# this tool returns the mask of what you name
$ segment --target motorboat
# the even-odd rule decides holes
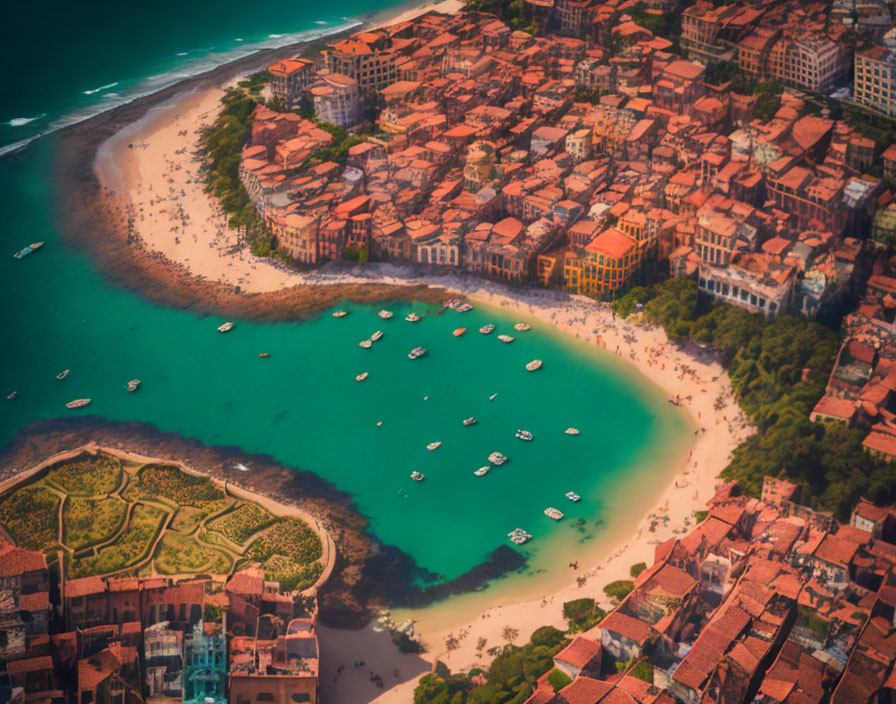
[[[234,323],[229,321],[224,323],[217,328],[218,332],[223,333],[228,332],[234,328]]]
[[[473,305],[466,303],[461,303],[455,310],[460,313],[468,312],[474,309]]]
[[[340,310],[333,312],[332,315],[335,318],[340,318],[344,317],[349,314],[348,313],[347,311],[343,310]]]
[[[408,353],[409,359],[416,359],[423,356],[427,353],[426,349],[422,347],[417,347],[413,349]]]
[[[576,503],[580,501],[581,497],[577,494],[574,492],[570,491],[565,494],[566,498],[570,500],[571,502]]]
[[[479,328],[479,332],[486,335],[491,334],[495,328],[495,324],[489,323]]]
[[[69,369],[66,369],[56,375],[57,380],[62,380],[64,379],[69,375],[70,371]]]
[[[372,343],[371,339],[366,339],[359,342],[359,346],[365,349],[370,349],[372,345]]]
[[[580,434],[579,430],[573,427],[570,427],[565,430],[565,434],[575,436]]]
[[[139,389],[141,383],[141,379],[132,379],[127,383],[126,388],[128,392],[134,392]]]
[[[525,367],[528,371],[533,372],[540,369],[544,363],[540,360],[537,359],[532,361],[525,365]]]
[[[413,471],[410,476],[412,480],[419,482],[421,482],[425,479],[425,475],[422,473],[417,471]]]
[[[44,245],[44,241],[39,241],[31,244],[20,250],[13,255],[15,259],[22,259],[27,256],[39,249]]]
[[[370,337],[371,341],[375,342],[382,338],[383,334],[383,332],[378,330],[373,333]]]
[[[356,381],[360,382],[365,380],[369,375],[369,373],[365,371],[355,376],[356,380]]]
[[[491,470],[491,466],[487,465],[480,468],[474,471],[474,475],[478,477],[484,476],[486,474]]]
[[[423,318],[417,314],[413,312],[411,312],[406,316],[405,320],[408,322],[419,322]]]
[[[391,311],[383,309],[378,312],[378,316],[382,319],[386,320],[392,318],[394,314]]]
[[[497,337],[497,339],[505,343],[511,343],[516,339],[511,336],[504,334],[502,334]]]
[[[459,337],[463,335],[467,330],[467,328],[463,327],[454,330],[452,334],[456,337]]]
[[[531,325],[521,322],[514,324],[514,329],[518,331],[528,331],[531,329]]]
[[[91,403],[92,399],[77,399],[65,404],[65,407],[71,409],[76,409],[84,407]]]
[[[507,457],[500,453],[496,451],[491,453],[488,457],[490,463],[496,466],[501,466],[507,461]]]
[[[7,400],[14,400],[17,396],[18,392],[14,390],[6,396]]]
[[[532,539],[532,535],[520,528],[517,528],[508,534],[509,539],[515,544],[522,545]]]
[[[465,418],[462,422],[464,426],[470,426],[474,425],[478,422],[476,418],[471,416],[472,417]]]
[[[238,463],[233,466],[233,470],[244,472],[248,472],[250,471],[249,467],[242,463]]]
[[[262,358],[266,358],[270,357],[270,353],[264,352],[260,353],[259,352],[259,357]]]
[[[426,448],[431,451],[435,450],[441,446],[441,441],[438,441],[427,444]]]
[[[534,437],[532,433],[526,430],[518,429],[516,432],[515,437],[522,440],[527,441],[532,441]]]
[[[496,393],[491,395],[490,394],[489,399],[490,401],[494,401],[498,394]]]
[[[544,510],[544,514],[550,518],[557,521],[561,520],[564,516],[562,512],[557,509],[553,507],[549,507]]]

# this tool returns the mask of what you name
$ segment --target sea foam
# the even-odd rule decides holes
[[[34,117],[24,118],[14,118],[2,124],[4,124],[13,127],[20,127],[28,124],[34,121],[41,119],[46,116],[46,114],[42,114]]]

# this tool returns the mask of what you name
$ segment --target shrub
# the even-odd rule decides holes
[[[603,590],[609,597],[617,601],[620,601],[630,594],[634,587],[633,581],[627,580],[619,580],[610,583],[605,586]]]
[[[554,692],[558,692],[568,685],[572,683],[572,679],[567,674],[560,670],[555,669],[550,672],[547,678],[548,683],[550,684]]]
[[[647,563],[641,562],[635,564],[631,566],[630,570],[630,574],[632,578],[637,579],[637,577],[647,569]]]

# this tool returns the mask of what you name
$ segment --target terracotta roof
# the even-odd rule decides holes
[[[619,259],[632,250],[635,246],[635,242],[632,238],[616,229],[611,227],[595,237],[591,241],[584,249],[589,252],[604,254],[614,259]]]
[[[106,585],[102,578],[94,576],[95,577],[88,577],[67,581],[65,585],[65,595],[67,599],[69,598],[93,594],[101,594],[106,592]]]
[[[650,625],[645,622],[622,613],[617,610],[605,617],[598,626],[599,629],[606,630],[622,636],[640,644],[644,644],[651,635],[652,629]]]
[[[603,700],[614,687],[607,682],[597,680],[583,676],[579,676],[569,685],[561,690],[559,694],[567,704],[595,704]]]
[[[0,542],[0,577],[19,575],[29,572],[38,571],[47,569],[46,559],[43,553],[31,551],[12,546],[7,543]]]
[[[600,653],[601,647],[599,643],[580,636],[577,636],[568,646],[555,656],[555,661],[561,661],[569,664],[579,669],[584,668],[587,663]]]

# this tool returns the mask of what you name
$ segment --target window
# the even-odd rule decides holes
[[[274,702],[274,696],[272,693],[264,692],[259,692],[256,697],[256,701],[261,702]]]

